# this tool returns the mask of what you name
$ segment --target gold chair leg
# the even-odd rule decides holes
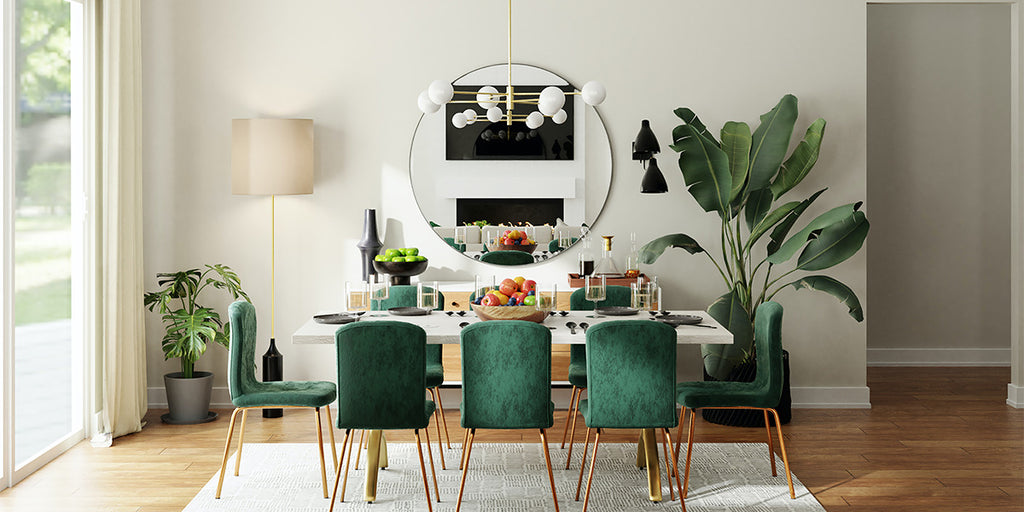
[[[569,423],[575,419],[573,413],[574,403],[577,398],[578,388],[574,385],[572,387],[570,401],[567,412],[567,415],[561,443],[560,449],[564,449],[567,435],[569,431]]]
[[[588,427],[585,440],[585,444],[581,461],[580,472],[578,480],[577,489],[575,497],[575,501],[579,501],[579,497],[582,481],[584,471],[586,463],[587,453],[587,449],[589,445],[589,440],[591,429]]]
[[[444,458],[441,436],[441,420],[439,417],[439,409],[435,408],[433,415],[438,437],[439,449],[439,456],[441,461],[442,469],[445,470],[446,466]],[[439,391],[435,388],[429,389],[432,398],[437,404],[438,400]],[[432,453],[429,444],[429,435],[428,438],[428,453]],[[426,431],[429,427],[429,424],[424,430]]]
[[[773,409],[769,409],[771,412],[775,420],[778,437],[788,484],[790,493],[791,499],[795,499],[795,493],[793,485],[792,478],[788,462],[788,458],[784,442],[781,426],[781,422],[777,412]]]
[[[548,445],[546,434],[544,429],[540,429],[540,436],[545,458],[546,465],[550,483],[553,501],[554,501],[555,512],[559,512],[559,508],[556,491]]]
[[[445,418],[443,406],[441,399],[440,387],[436,388],[437,402],[437,407],[435,412],[439,414],[443,425],[447,447],[450,451],[451,447],[450,442],[450,437]],[[440,441],[440,434],[439,436],[439,443]]]
[[[642,429],[639,435],[638,434],[636,460],[635,464],[637,468],[643,469],[647,467],[647,455],[645,447],[645,441],[643,431]]]
[[[428,505],[428,512],[432,512],[432,505],[429,494],[429,487],[427,479],[423,456],[422,447],[418,430],[414,430],[414,434],[416,441],[422,477],[425,489],[427,503]],[[428,444],[428,451],[429,449],[429,442]]]
[[[671,466],[670,450],[671,451],[670,445],[667,441],[667,437],[663,437],[663,450],[665,459],[666,471],[666,478],[670,492],[670,501],[674,501],[674,491],[672,486],[671,475],[672,471]]]
[[[346,429],[346,439],[348,446],[348,456],[346,459],[344,470],[344,479],[342,486],[340,501],[344,502],[347,488],[347,484],[348,472],[353,450],[352,445],[355,439],[355,436],[349,434],[352,429]],[[343,444],[343,456],[345,452],[345,447]],[[364,431],[360,431],[361,433],[360,438]],[[357,456],[357,464],[358,462],[358,454]]]
[[[236,418],[238,413],[244,409],[237,408],[232,412],[222,460],[222,464],[220,470],[220,474],[215,495],[216,500],[220,498],[226,467],[227,460],[229,455],[230,444],[233,433]]]
[[[688,480],[690,469],[692,450],[692,446],[694,438],[694,431],[696,416],[696,409],[691,409],[689,431],[688,429],[686,460],[684,474],[684,485],[681,494],[681,499],[685,499],[688,495]]]
[[[642,433],[644,440],[644,445],[646,460],[646,466],[648,485],[649,499],[654,502],[658,502],[662,501],[661,487],[660,482],[660,463],[658,459],[657,446],[657,438],[653,429],[643,429]]]
[[[321,472],[323,492],[323,496],[325,499],[329,498],[328,487],[326,473],[325,455],[324,451],[323,440],[322,419],[319,407],[315,407],[314,411],[317,433],[317,439],[319,451],[319,456]]]
[[[469,434],[468,443],[465,448],[465,455],[463,465],[463,470],[458,497],[457,500],[456,512],[460,511],[464,488],[468,472],[468,467],[473,441],[475,437],[475,429],[470,429]]]
[[[685,424],[687,410],[685,407],[681,409],[677,430],[677,436],[674,452],[674,459],[678,462],[680,447],[682,440],[682,430]],[[674,464],[673,469],[673,474],[678,477],[678,470],[677,465]]]
[[[591,461],[590,470],[588,476],[588,483],[585,495],[583,508],[583,512],[586,512],[589,502],[589,498],[594,470],[596,463],[596,459],[599,443],[601,429],[599,428],[596,433],[595,440],[595,444]]]
[[[383,439],[383,434],[381,430],[371,430],[368,435],[367,444],[367,455],[366,476],[364,488],[364,500],[368,502],[372,502],[376,500],[377,480],[382,451]]]
[[[773,478],[777,476],[777,471],[774,456],[773,445],[770,422],[767,409],[763,409],[763,413],[767,435],[767,443]]]
[[[440,501],[439,493],[433,457],[432,456],[432,450],[430,446],[429,432],[429,428],[427,427],[423,429],[424,431],[425,439],[427,447],[427,451],[429,459],[435,492],[436,498],[439,503]],[[440,452],[440,445],[439,450]]]
[[[682,494],[682,486],[679,479],[678,471],[674,471],[676,486],[679,491],[682,510],[685,512],[685,501]],[[667,445],[671,447],[672,443],[670,431],[667,427],[663,430]],[[671,463],[673,469],[677,464],[677,459],[674,454]],[[669,478],[668,477],[671,497],[671,476]],[[668,464],[670,460],[666,459],[666,464]]]
[[[578,394],[575,403],[571,417],[572,427],[569,442],[569,449],[567,455],[566,469],[568,470],[570,465],[576,425],[577,422],[579,405],[583,388],[579,388]]]
[[[356,460],[354,470],[359,471],[359,463],[363,447],[364,437],[366,430],[360,430],[359,443],[358,447],[356,451]]]
[[[331,443],[331,448],[332,460],[334,463],[334,471],[337,472],[340,466],[340,458],[339,458],[336,450],[335,435],[334,431],[335,427],[331,415],[329,405],[325,407],[327,417],[327,421]]]
[[[240,463],[243,447],[245,430],[247,415],[248,410],[243,408],[242,413],[240,429],[240,435],[238,448],[236,456],[236,461],[234,471],[234,476],[239,476]]]
[[[464,437],[462,445],[462,451],[458,470],[463,470],[467,451],[466,448],[470,434],[469,428],[464,431]]]
[[[329,512],[333,512],[333,509],[338,496],[338,488],[341,475],[341,471],[336,471],[336,476],[331,497],[331,502],[329,508]],[[343,442],[341,455],[335,467],[341,467],[341,459],[345,458],[346,447],[349,447],[349,441],[351,436],[351,429],[347,429]],[[346,481],[347,479],[347,463],[346,465]],[[351,449],[349,448],[349,454],[351,454]],[[344,488],[341,493],[344,494]]]

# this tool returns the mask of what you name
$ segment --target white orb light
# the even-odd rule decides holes
[[[544,115],[540,112],[536,111],[529,114],[526,119],[525,123],[528,128],[533,129],[539,128],[544,122]]]
[[[555,114],[551,116],[553,122],[560,125],[564,123],[567,119],[567,114],[565,110],[559,109]]]
[[[451,100],[454,94],[454,89],[451,83],[446,82],[442,80],[435,80],[428,86],[428,94],[431,101],[438,105],[444,104]]]
[[[419,95],[417,99],[418,106],[421,111],[425,114],[431,114],[437,111],[440,107],[440,105],[434,103],[431,100],[427,91],[422,91]]]
[[[463,113],[467,120],[467,124],[471,125],[475,123],[477,119],[477,114],[475,110],[471,109],[466,109]]]
[[[502,110],[496,106],[488,108],[486,114],[487,118],[491,123],[496,123],[502,120],[503,114]]]
[[[554,114],[565,105],[565,96],[563,91],[557,87],[550,86],[543,89],[540,94],[538,104],[539,110],[543,115],[550,116]]]
[[[484,86],[478,90],[476,100],[481,108],[488,109],[496,106],[498,102],[492,94],[498,94],[498,90],[492,86]]]
[[[452,118],[452,122],[453,126],[460,129],[465,127],[468,122],[467,118],[464,112],[459,112],[454,114]]]
[[[591,81],[584,84],[582,91],[582,98],[586,104],[594,106],[601,104],[606,99],[606,88],[600,83],[595,81]]]

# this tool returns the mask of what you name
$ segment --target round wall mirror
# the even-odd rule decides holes
[[[529,129],[523,121],[491,123],[473,95],[456,95],[455,100],[470,100],[449,103],[433,114],[423,114],[417,126],[410,150],[410,174],[413,191],[421,213],[434,230],[453,250],[473,259],[502,264],[529,264],[556,256],[578,241],[600,215],[608,196],[612,175],[612,156],[608,134],[596,108],[586,105],[578,95],[567,96],[562,124],[546,117],[541,127]],[[576,90],[571,83],[551,72],[534,66],[515,64],[511,66],[512,84],[516,92],[539,92],[546,86],[557,86],[568,92]],[[508,81],[509,65],[499,64],[471,71],[452,83],[457,91],[476,91],[488,84],[503,92]],[[538,109],[535,104],[515,105],[515,114],[524,116]],[[458,112],[468,116],[471,122],[458,129],[451,120]],[[511,256],[500,252],[527,253]]]

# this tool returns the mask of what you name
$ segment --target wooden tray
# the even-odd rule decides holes
[[[620,278],[612,278],[606,279],[606,285],[610,285],[629,286],[637,281],[637,277],[624,277]],[[568,276],[569,286],[573,288],[582,288],[584,285],[584,280],[578,273],[570,273]],[[649,282],[649,278],[644,274],[642,274],[638,277],[642,278],[644,283]]]

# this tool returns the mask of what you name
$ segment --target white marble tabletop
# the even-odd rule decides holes
[[[359,322],[385,320],[409,322],[421,326],[427,332],[427,344],[459,344],[460,322],[476,323],[480,321],[472,311],[467,311],[463,317],[456,314],[450,316],[442,311],[433,311],[427,316],[398,316],[383,312],[366,312],[360,318]],[[592,311],[571,311],[565,316],[549,316],[542,324],[552,328],[552,344],[585,344],[585,336],[583,330],[577,326],[575,335],[566,325],[569,321],[578,324],[585,322],[592,326],[607,321],[645,319],[651,318],[647,312],[641,312],[633,316],[604,316],[596,317]],[[709,326],[681,325],[676,328],[678,344],[733,344],[733,336],[705,311],[671,311],[677,315],[694,315],[702,317],[700,325]],[[333,344],[335,340],[335,333],[340,326],[335,324],[320,324],[311,318],[292,334],[292,343],[297,344]]]

